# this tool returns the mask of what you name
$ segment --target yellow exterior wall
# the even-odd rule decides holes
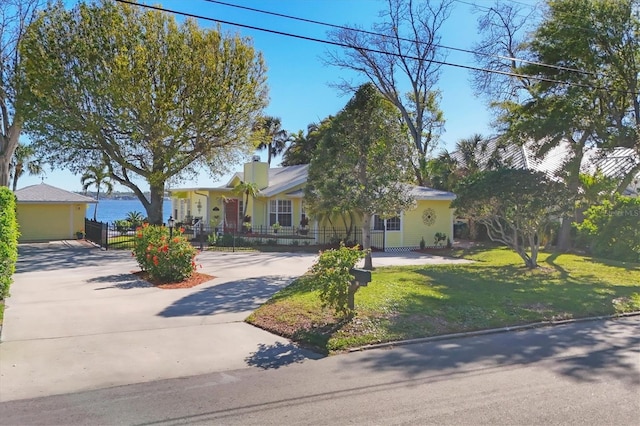
[[[418,248],[423,237],[427,247],[435,245],[434,240],[436,232],[444,233],[453,243],[453,211],[450,207],[451,201],[447,200],[418,200],[415,208],[401,214],[401,231],[387,231],[384,242],[385,249],[402,248]],[[192,216],[197,216],[197,203],[199,199],[202,205],[201,214],[206,225],[211,226],[221,226],[224,219],[224,201],[233,198],[240,199],[244,198],[227,191],[222,190],[196,191],[191,190],[179,193],[182,198],[172,197],[173,211],[178,210],[178,215],[174,217],[178,223],[185,219],[181,214],[180,202],[184,199],[182,209],[185,213],[190,210]],[[284,193],[271,198],[259,197],[249,199],[247,214],[252,217],[252,228],[254,232],[270,232],[269,221],[269,202],[273,199],[292,199],[292,224],[295,229],[299,228],[303,198],[287,197]],[[331,231],[331,225],[325,219],[319,222],[311,219],[309,224],[310,228]],[[423,221],[423,214],[426,209],[432,209],[435,213],[435,222],[431,225],[426,225]],[[344,226],[343,221],[338,217],[334,217],[333,222],[336,229],[342,230]],[[355,218],[353,225],[360,233],[361,223],[360,218]],[[290,188],[285,192],[293,192],[305,187],[303,184],[296,187]],[[376,241],[381,242],[381,238],[376,237]],[[216,223],[215,215],[219,216]],[[213,212],[214,207],[219,209]]]
[[[84,231],[84,221],[86,214],[87,205],[83,204],[38,204],[18,203],[17,210],[17,216],[21,234],[20,242],[33,241],[43,241],[67,239],[76,239],[75,235],[77,231]]]
[[[403,238],[402,247],[419,247],[421,239],[424,238],[426,247],[434,246],[434,239],[437,232],[444,233],[453,243],[453,211],[450,207],[451,201],[446,200],[438,201],[434,201],[418,200],[416,208],[404,213],[402,223],[402,236]],[[426,209],[433,209],[436,217],[433,225],[426,225],[423,221],[423,214]],[[395,247],[388,243],[385,247]]]

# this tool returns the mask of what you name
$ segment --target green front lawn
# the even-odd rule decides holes
[[[326,352],[334,352],[367,344],[547,321],[613,314],[640,310],[640,265],[596,259],[572,254],[540,254],[539,267],[536,271],[525,270],[516,254],[504,248],[494,248],[472,252],[462,252],[460,256],[476,261],[472,264],[380,268],[374,271],[369,286],[360,288],[356,295],[356,317],[349,321],[340,322],[333,317],[331,311],[321,309],[314,282],[308,277],[303,277],[278,293],[249,317],[248,322]]]

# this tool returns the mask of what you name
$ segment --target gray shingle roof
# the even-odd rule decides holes
[[[268,176],[269,186],[261,190],[259,197],[271,197],[278,194],[282,194],[295,198],[299,198],[304,196],[304,189],[299,189],[288,192],[287,191],[299,185],[306,183],[308,176],[308,165],[295,165],[268,169]],[[418,200],[452,200],[456,198],[455,194],[445,191],[436,190],[431,188],[409,185],[411,195]],[[231,183],[236,177],[242,181],[244,177],[244,172],[236,172],[225,186],[212,189],[229,191]],[[208,190],[212,188],[175,188],[173,192],[192,190]]]
[[[40,184],[28,186],[15,191],[15,194],[19,203],[50,203],[63,204],[86,203],[98,203],[95,199],[68,191],[43,183]]]

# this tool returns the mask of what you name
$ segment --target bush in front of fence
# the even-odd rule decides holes
[[[18,239],[19,235],[18,226],[16,215],[16,198],[13,192],[5,187],[0,187],[0,300],[9,296],[9,289],[12,282],[12,277],[15,271],[15,266],[18,255]]]
[[[358,261],[364,258],[366,253],[360,250],[358,245],[352,248],[347,247],[341,243],[339,248],[323,251],[310,270],[310,279],[316,283],[320,289],[320,297],[323,307],[328,307],[333,308],[337,316],[345,317],[349,316],[353,313],[348,305],[348,296],[350,283],[353,278],[349,270],[354,267]]]
[[[179,282],[191,276],[196,268],[195,258],[197,251],[183,235],[180,227],[174,230],[170,237],[170,230],[163,226],[154,226],[146,224],[141,227],[137,228],[134,243],[133,254],[142,270],[147,272],[152,279],[162,282]]]

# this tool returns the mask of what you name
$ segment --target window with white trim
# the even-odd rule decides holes
[[[270,200],[269,207],[269,226],[271,226],[277,222],[282,226],[292,226],[292,200],[284,200],[278,199],[276,200]]]
[[[390,231],[400,231],[401,229],[401,221],[399,216],[393,216],[395,217],[388,218],[386,221],[387,230]]]
[[[385,220],[378,215],[374,215],[373,222],[373,230],[385,230],[385,221],[386,223],[386,231],[401,231],[401,221],[400,216],[396,216],[389,218]]]

